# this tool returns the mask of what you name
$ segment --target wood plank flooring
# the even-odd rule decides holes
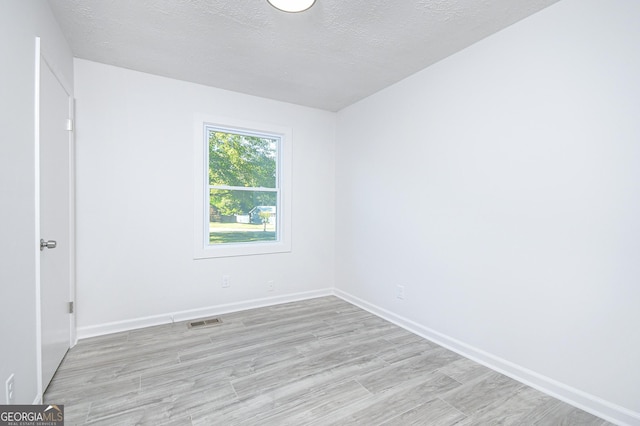
[[[67,425],[393,425],[604,425],[609,423],[460,356],[335,297],[315,299],[222,315],[222,325],[190,330],[184,322],[82,340],[69,351],[44,396],[46,403],[64,404]]]

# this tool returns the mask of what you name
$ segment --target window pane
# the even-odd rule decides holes
[[[252,136],[226,132],[211,128],[208,132],[209,146],[209,179],[210,185],[221,185],[243,187],[253,187],[276,188],[276,164],[278,144],[278,139],[261,136]]]
[[[277,195],[276,191],[251,191],[210,189],[209,216],[209,244],[244,243],[249,242],[272,241],[277,241],[276,217]]]

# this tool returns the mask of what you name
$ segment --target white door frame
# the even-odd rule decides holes
[[[41,289],[41,281],[40,276],[41,272],[39,239],[41,238],[40,219],[40,127],[40,88],[41,66],[48,66],[69,97],[69,113],[72,129],[69,133],[70,154],[69,163],[69,242],[70,276],[69,300],[75,302],[75,283],[76,279],[75,250],[76,243],[75,234],[75,142],[73,125],[75,114],[75,109],[71,87],[63,77],[46,57],[46,52],[41,51],[41,37],[35,37],[35,78],[34,147],[35,165],[34,169],[35,177],[35,233],[36,239],[33,244],[35,256],[36,274],[35,286],[36,308],[36,356],[37,394],[34,404],[42,404],[43,392],[42,370]],[[74,346],[77,340],[76,331],[76,310],[74,306],[74,311],[70,318],[69,338],[70,348]]]

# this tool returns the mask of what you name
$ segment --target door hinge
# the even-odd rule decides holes
[[[66,130],[71,131],[73,131],[73,120],[71,119],[67,119],[66,128]]]
[[[75,302],[71,301],[69,303],[69,312],[70,314],[74,313],[74,303]]]

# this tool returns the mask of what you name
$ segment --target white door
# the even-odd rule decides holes
[[[72,176],[71,171],[72,148],[70,133],[68,129],[70,113],[70,96],[51,70],[42,56],[40,70],[39,148],[40,152],[40,236],[48,247],[41,247],[40,258],[40,288],[42,391],[46,389],[59,365],[70,346],[70,330],[71,318],[69,307],[71,296],[72,257],[71,220],[72,216],[71,203]]]

